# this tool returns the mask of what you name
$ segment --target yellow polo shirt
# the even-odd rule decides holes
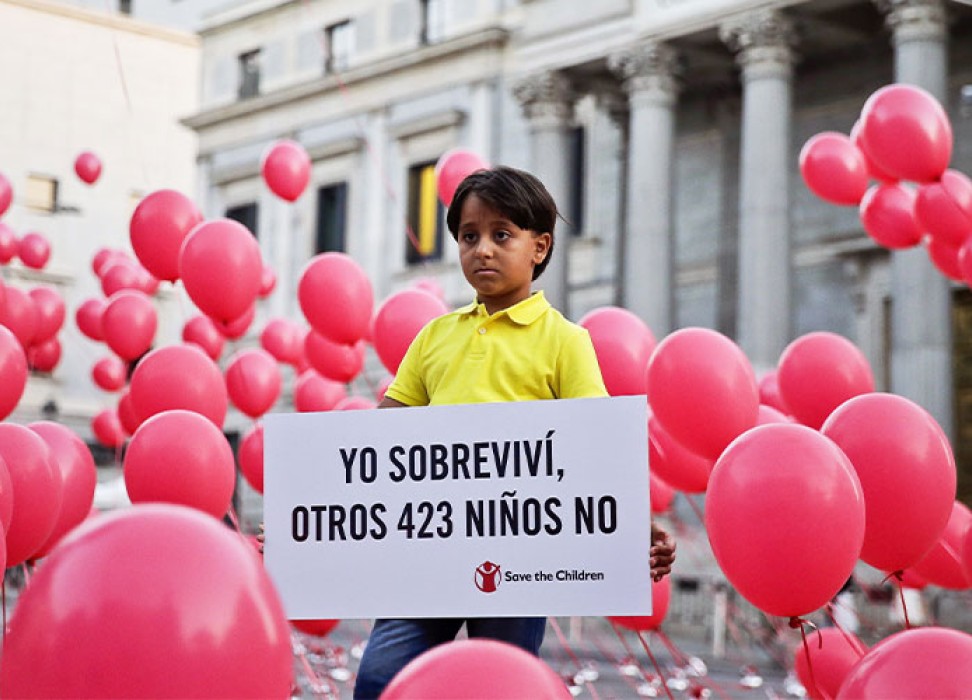
[[[541,291],[512,306],[489,316],[483,304],[475,302],[433,320],[422,329],[410,346],[385,396],[410,406],[459,404],[607,396],[591,340],[587,331],[567,320],[547,302]]]

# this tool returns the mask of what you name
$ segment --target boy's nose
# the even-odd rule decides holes
[[[491,257],[493,251],[492,248],[492,242],[484,237],[477,244],[475,252],[478,257]]]

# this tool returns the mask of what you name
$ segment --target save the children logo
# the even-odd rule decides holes
[[[496,591],[501,581],[500,575],[501,571],[500,565],[491,562],[487,560],[476,568],[474,576],[474,581],[477,588],[482,592],[487,593],[491,593]]]

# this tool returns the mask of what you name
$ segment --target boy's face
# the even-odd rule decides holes
[[[550,233],[538,233],[516,226],[505,216],[491,207],[474,194],[470,194],[463,203],[457,236],[463,273],[470,285],[476,290],[478,298],[491,314],[516,304],[529,296],[534,267],[544,260],[550,247]]]

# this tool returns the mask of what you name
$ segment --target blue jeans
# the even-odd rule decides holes
[[[463,623],[467,624],[467,633],[470,638],[482,637],[511,643],[537,656],[545,633],[546,618],[455,618],[451,619],[380,619],[376,621],[369,638],[359,669],[354,691],[354,699],[361,700],[378,698],[392,678],[413,659],[434,646],[454,640]]]

